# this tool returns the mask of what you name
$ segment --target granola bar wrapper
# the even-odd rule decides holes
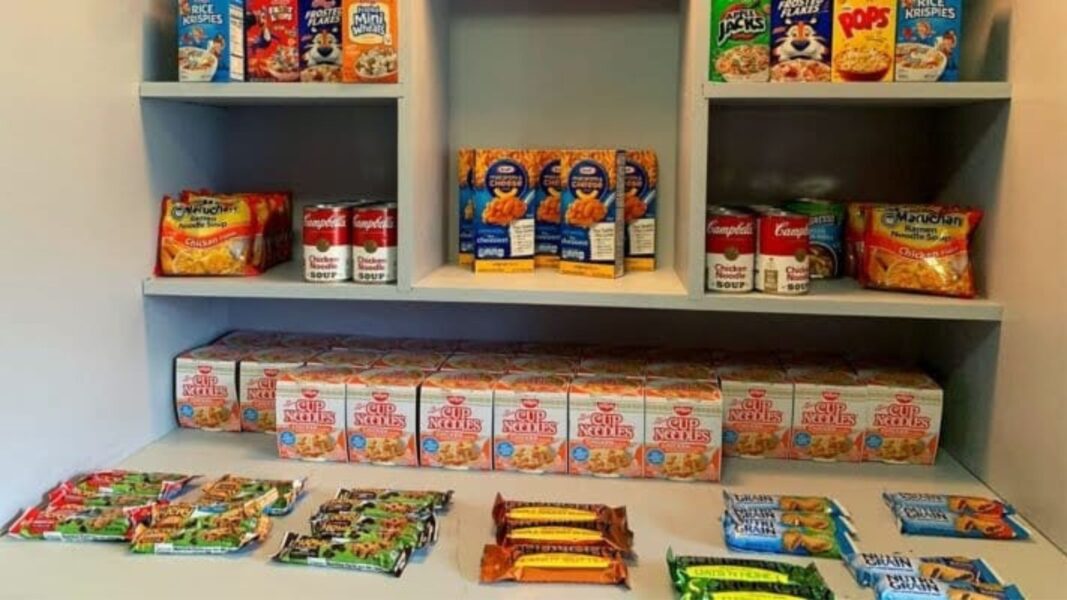
[[[766,509],[793,512],[814,512],[845,516],[849,516],[848,511],[836,500],[830,497],[814,496],[797,496],[758,494],[740,494],[723,491],[724,501],[728,509]]]
[[[633,535],[618,519],[605,523],[581,521],[546,524],[534,521],[528,522],[509,520],[497,527],[496,536],[497,544],[502,546],[547,544],[555,546],[578,547],[599,547],[612,549],[628,557],[633,556]]]
[[[898,554],[859,553],[847,558],[846,564],[858,584],[864,587],[873,587],[881,577],[892,575],[900,575],[927,578],[950,584],[974,584],[981,583],[1001,586],[1004,582],[984,560],[964,557],[936,557],[916,558]]]
[[[103,494],[80,492],[73,488],[68,482],[56,487],[47,494],[47,503],[51,506],[78,506],[112,508],[150,507],[159,502],[167,502],[158,500],[153,496],[147,496],[116,494]]]
[[[371,515],[363,513],[325,513],[316,515],[311,521],[311,533],[316,537],[340,541],[373,539],[397,543],[413,549],[422,549],[435,542],[438,530],[436,517],[432,514],[425,519],[408,515],[397,514],[390,516]]]
[[[995,516],[1015,514],[1014,506],[997,499],[974,496],[950,495],[901,492],[883,492],[883,498],[887,505],[893,508],[901,506],[910,506],[935,509],[964,514],[997,515]]]
[[[726,546],[732,550],[742,552],[766,553],[839,559],[856,553],[855,545],[850,534],[844,530],[833,532],[828,531],[786,526],[770,521],[735,521],[727,515],[723,523]]]
[[[728,508],[726,512],[728,518],[735,522],[756,521],[764,521],[791,528],[801,528],[824,531],[835,535],[839,532],[846,532],[852,535],[856,534],[855,528],[848,519],[841,516],[824,513],[814,513],[791,511],[781,511],[766,509],[752,509]]]
[[[134,536],[137,526],[148,518],[151,510],[151,506],[119,507],[47,503],[25,511],[7,530],[10,535],[26,539],[71,542],[126,542]]]
[[[834,600],[834,594],[826,587],[797,585],[784,583],[741,581],[723,581],[711,579],[697,579],[689,582],[687,588],[678,596],[679,600],[737,600],[742,599],[765,600]]]
[[[933,579],[908,575],[882,575],[875,587],[875,600],[1023,600],[1024,596],[1016,586],[1012,585],[1007,586],[991,584],[951,584]]]
[[[70,491],[88,495],[118,495],[143,496],[161,500],[170,500],[183,493],[184,489],[196,476],[178,474],[151,472],[141,472],[121,470],[109,470],[86,473],[64,484]]]
[[[375,572],[400,577],[407,565],[413,549],[397,543],[387,543],[383,541],[373,541],[351,540],[338,541],[299,534],[291,532],[286,535],[279,551],[271,559],[286,564]]]
[[[506,581],[525,583],[580,583],[629,586],[628,571],[624,557],[619,553],[607,548],[540,545],[522,545],[506,547],[488,544],[484,549],[481,563],[480,578],[481,583],[494,583]]]
[[[452,490],[442,492],[438,491],[421,491],[378,488],[341,489],[336,496],[340,499],[409,504],[420,510],[431,509],[437,512],[444,512],[450,507],[453,494]]]
[[[251,501],[264,505],[263,514],[270,516],[284,516],[291,512],[306,486],[306,479],[288,480],[263,480],[241,477],[228,474],[205,485],[200,491],[196,504],[205,509],[222,512],[238,504],[243,505]]]
[[[219,513],[204,509],[193,504],[174,504],[164,507],[156,507],[150,525],[139,525],[131,541],[130,550],[136,554],[160,554],[209,555],[239,552],[254,543],[265,540],[271,529],[271,520],[254,510],[239,506],[228,511]]]
[[[814,588],[828,588],[814,564],[802,566],[772,561],[730,558],[694,556],[677,556],[668,548],[667,558],[668,570],[676,591],[683,593],[695,589],[706,590],[716,587],[693,585],[706,579],[716,582],[735,582],[781,584]]]
[[[1016,515],[959,514],[947,510],[907,505],[899,505],[894,509],[900,531],[907,535],[1005,540],[1025,540],[1030,538],[1030,531],[1018,519]]]
[[[611,507],[601,504],[587,504],[519,501],[507,501],[499,493],[496,497],[492,511],[494,522],[498,529],[505,524],[517,524],[527,526],[531,524],[543,525],[585,523],[589,526],[609,527],[614,526],[620,527],[625,531],[629,532],[626,507]]]
[[[317,512],[321,514],[336,513],[362,513],[387,516],[394,515],[406,515],[418,517],[424,519],[435,514],[431,505],[422,505],[406,502],[382,501],[371,499],[361,499],[347,498],[345,490],[340,490],[336,497],[321,504]]]

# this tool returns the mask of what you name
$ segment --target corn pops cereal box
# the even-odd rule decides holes
[[[937,454],[943,405],[943,391],[935,381],[923,372],[914,369],[894,368],[860,369],[860,375],[866,384],[871,415],[866,430],[864,452],[864,461],[878,461],[895,464],[914,464],[933,465]]]
[[[818,367],[805,368],[790,368],[787,373],[794,386],[794,414],[791,432],[791,458],[799,460],[811,460],[825,462],[858,462],[862,460],[865,441],[865,431],[869,416],[869,406],[867,388],[859,377],[849,369]]]
[[[277,439],[280,458],[318,462],[347,462],[348,454],[345,422],[347,385],[356,378],[357,370],[349,367],[329,367],[308,366],[282,372],[278,378],[276,395]]]
[[[297,368],[303,366],[316,355],[316,351],[307,349],[276,347],[250,351],[239,363],[239,400],[242,431],[271,433],[275,433],[276,417],[276,398],[277,378],[282,371]]]
[[[561,157],[562,215],[560,273],[605,278],[618,278],[624,274],[625,218],[624,207],[626,154],[618,150],[565,150]]]
[[[627,151],[624,175],[625,194],[624,203],[625,231],[625,271],[654,271],[656,267],[656,210],[658,190],[658,155],[652,150]]]
[[[837,82],[880,82],[893,81],[897,18],[897,0],[836,0],[834,10],[834,27],[832,69],[832,81]]]
[[[724,400],[724,425],[723,444],[725,456],[756,459],[789,457],[790,439],[789,432],[793,422],[793,403],[794,387],[782,369],[775,365],[744,361],[728,362],[717,368]]]
[[[645,385],[644,475],[648,478],[668,479],[680,481],[720,481],[722,452],[721,446],[723,409],[722,394],[714,382],[685,379],[649,379]]]
[[[207,346],[188,351],[177,357],[175,368],[175,398],[178,420],[181,427],[220,431],[241,431],[241,423],[239,415],[237,370],[238,362],[248,353],[247,349],[225,346]]]
[[[397,0],[342,0],[342,80],[347,83],[397,83],[399,70]]]
[[[962,35],[962,16],[964,0],[900,0],[896,53],[896,82],[907,82],[959,81],[960,46]]]
[[[561,153],[557,150],[543,150],[538,152],[539,170],[538,184],[535,196],[535,267],[558,268],[560,252],[561,228]]]
[[[642,449],[644,442],[645,408],[643,383],[641,379],[605,375],[577,376],[572,383],[569,399],[568,472],[573,475],[591,475],[601,477],[644,477]]]
[[[386,368],[362,371],[347,384],[347,426],[349,462],[393,466],[418,466],[417,438],[417,411],[418,389],[425,376],[424,372],[416,369]]]
[[[492,470],[493,388],[499,375],[478,371],[442,371],[428,376],[422,383],[419,413],[420,466],[467,470]]]
[[[535,240],[535,201],[539,176],[538,151],[499,149],[480,149],[475,151],[474,180],[474,220],[475,242],[474,271],[479,272],[532,272],[534,268]]]
[[[514,470],[529,473],[567,473],[568,388],[570,377],[537,373],[515,373],[501,377],[494,392],[494,470]]]
[[[474,261],[475,231],[474,219],[475,211],[473,184],[473,177],[475,150],[471,149],[460,149],[457,154],[458,202],[458,261],[461,266],[472,266]]]

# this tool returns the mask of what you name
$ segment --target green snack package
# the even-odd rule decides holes
[[[410,504],[421,509],[430,508],[439,512],[447,510],[450,505],[453,492],[450,490],[445,492],[433,491],[420,491],[379,488],[358,488],[354,489],[341,489],[335,498],[349,500],[374,501],[386,503],[393,503]]]
[[[288,480],[261,480],[229,475],[224,476],[205,485],[200,492],[200,497],[194,502],[203,508],[223,511],[237,503],[244,503],[250,501],[261,501],[269,496],[275,498],[265,506],[263,513],[270,516],[284,516],[291,512],[306,485],[306,479]]]
[[[396,543],[390,544],[380,541],[351,540],[347,541],[335,541],[289,532],[286,536],[278,553],[273,556],[273,560],[288,564],[357,570],[390,574],[396,577],[401,577],[413,549]]]
[[[771,30],[770,0],[711,0],[710,80],[716,82],[768,82],[770,77],[770,62]]]
[[[8,531],[10,535],[28,539],[74,542],[113,541],[127,541],[132,537],[138,524],[148,518],[151,507],[143,506],[130,508],[91,506],[71,504],[44,504],[25,511],[10,527]]]
[[[415,549],[423,548],[433,542],[436,529],[436,521],[433,514],[425,520],[407,515],[397,514],[390,516],[373,516],[363,513],[328,513],[314,516],[311,522],[312,536],[336,540],[380,540],[390,544],[396,543]]]
[[[56,490],[65,489],[70,492],[77,492],[84,495],[116,495],[143,496],[161,500],[169,500],[182,493],[185,487],[195,476],[168,473],[111,470],[88,473],[78,477],[62,485]]]
[[[672,550],[668,549],[667,558],[668,570],[676,591],[683,592],[689,589],[692,582],[702,580],[725,582],[769,583],[817,588],[827,588],[826,584],[813,563],[805,567],[773,561],[695,556],[675,556]]]
[[[834,600],[834,595],[828,588],[778,583],[735,581],[721,581],[709,579],[698,579],[690,582],[686,590],[681,593],[678,600]]]
[[[158,508],[154,513],[151,525],[142,525],[137,528],[131,543],[131,551],[140,554],[225,554],[239,551],[254,542],[264,540],[270,532],[271,520],[260,514],[249,514],[245,508],[239,507],[220,513],[207,510],[192,504],[176,504]]]

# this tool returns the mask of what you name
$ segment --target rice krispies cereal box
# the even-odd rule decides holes
[[[177,22],[179,82],[225,82],[245,80],[245,0],[178,0]]]
[[[561,230],[561,154],[559,150],[542,150],[537,153],[539,164],[538,183],[534,201],[536,218],[535,227],[535,267],[558,268],[560,252]]]
[[[357,368],[369,368],[377,363],[385,353],[379,351],[360,349],[334,349],[319,354],[309,360],[309,364],[325,366],[341,366]]]
[[[668,479],[679,481],[720,481],[722,453],[722,424],[723,410],[722,395],[715,382],[686,379],[649,379],[645,384],[644,476],[648,478]]]
[[[568,389],[570,377],[538,373],[516,373],[501,377],[494,390],[493,464],[495,470],[513,470],[529,473],[567,473],[567,461]]]
[[[625,271],[656,271],[656,221],[659,167],[657,155],[653,149],[627,151],[624,175],[625,196],[624,201],[625,233]]]
[[[469,470],[492,470],[493,387],[498,375],[479,371],[451,371],[431,374],[423,381],[419,404],[419,466]]]
[[[893,81],[897,18],[897,0],[836,0],[834,8],[834,27],[832,56],[832,82],[880,82]]]
[[[248,351],[242,348],[223,346],[207,346],[188,351],[178,356],[175,365],[175,402],[179,425],[183,427],[219,431],[241,431],[238,401],[238,363]]]
[[[537,150],[480,149],[475,151],[475,160],[473,174],[475,213],[474,218],[475,243],[474,248],[474,272],[532,272],[534,268],[535,242],[535,204],[540,166]]]
[[[457,154],[458,210],[458,263],[462,266],[473,266],[475,239],[474,220],[475,210],[473,186],[473,175],[475,155],[475,149],[459,149]]]
[[[448,357],[440,367],[441,371],[475,370],[501,374],[507,371],[509,363],[509,356],[501,354],[470,352],[472,353],[457,352]]]
[[[277,439],[280,458],[319,462],[346,462],[348,458],[346,427],[346,403],[347,385],[355,379],[358,370],[346,367],[329,367],[307,366],[282,372],[278,377],[276,395]]]
[[[811,368],[791,368],[786,372],[794,387],[794,403],[790,458],[798,460],[810,460],[826,462],[858,462],[862,460],[865,441],[865,432],[869,417],[869,405],[867,388],[859,377],[849,369],[815,367]]]
[[[899,8],[895,65],[897,82],[959,81],[963,17],[963,0],[901,0]]]
[[[310,349],[275,347],[251,351],[239,362],[239,400],[242,431],[271,433],[275,433],[276,417],[276,398],[277,378],[282,371],[289,370],[303,366],[316,355],[316,351]]]
[[[923,372],[914,369],[876,368],[860,369],[860,377],[866,383],[870,413],[866,430],[863,461],[878,461],[895,464],[934,464],[937,454],[943,406],[943,390],[935,381]]]
[[[714,82],[767,82],[769,77],[770,47],[771,0],[711,0],[710,80]]]
[[[618,150],[602,149],[598,150],[565,150],[561,156],[561,220],[560,273],[605,278],[619,278],[625,273],[625,215],[624,210],[625,186],[625,173],[626,153]]]
[[[299,0],[299,40],[300,80],[304,82],[340,82],[342,78],[342,0]]]
[[[342,78],[345,83],[397,83],[399,79],[399,22],[397,0],[343,0],[342,9]]]
[[[349,462],[394,466],[418,466],[417,435],[417,407],[419,386],[426,374],[417,369],[384,368],[363,371],[347,383],[347,426]]]
[[[724,401],[723,417],[724,421],[723,448],[726,456],[758,459],[767,458],[788,458],[791,440],[790,431],[793,421],[794,385],[778,365],[739,361],[726,363],[716,368]]]
[[[576,373],[579,363],[577,359],[573,357],[544,354],[537,355],[525,355],[512,357],[509,362],[508,373],[543,373],[572,376]]]
[[[833,0],[772,0],[771,19],[771,65],[770,78],[772,82],[831,82],[831,68],[833,29]]]
[[[246,35],[245,44],[247,55],[248,81],[273,82],[297,82],[300,78],[300,70],[299,11],[298,0],[246,0]]]
[[[603,375],[577,376],[572,382],[569,399],[568,452],[568,472],[573,475],[590,475],[602,477],[623,477],[640,478],[644,476],[644,463],[642,451],[644,442],[645,408],[643,380],[636,378]]]

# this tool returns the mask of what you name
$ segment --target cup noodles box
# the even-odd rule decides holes
[[[519,343],[510,341],[488,340],[462,340],[455,343],[454,348],[456,352],[463,353],[497,354],[506,356],[515,354],[519,346]]]
[[[901,0],[899,8],[895,65],[896,82],[914,82],[959,81],[960,48],[962,33],[962,20],[963,0]]]
[[[423,466],[470,470],[490,470],[492,466],[493,387],[498,375],[479,371],[452,371],[434,373],[426,378],[422,384],[419,405],[419,465]]]
[[[863,460],[900,464],[934,465],[938,448],[940,427],[943,405],[943,392],[940,386],[926,374],[914,369],[886,368],[861,369],[860,374],[867,387],[870,416],[866,429]]]
[[[585,375],[614,375],[639,378],[644,376],[645,370],[645,361],[637,358],[613,357],[593,357],[589,358],[582,358],[579,365],[578,373]]]
[[[539,176],[534,200],[536,220],[535,225],[535,267],[543,267],[558,268],[560,251],[561,231],[561,153],[557,150],[542,150],[537,152]]]
[[[279,338],[279,334],[272,332],[267,332],[248,330],[238,330],[226,334],[217,339],[213,344],[225,346],[253,348],[268,348],[276,345]]]
[[[568,473],[575,475],[591,475],[603,477],[626,477],[639,478],[644,476],[642,449],[644,442],[645,408],[643,383],[642,379],[603,375],[577,376],[572,383],[569,399],[568,454]]]
[[[532,272],[534,268],[535,240],[535,207],[540,164],[537,150],[476,149],[473,175],[475,208],[474,217],[475,244],[474,249],[474,272]]]
[[[494,470],[513,470],[531,473],[567,473],[568,390],[570,378],[566,376],[537,373],[516,373],[503,376],[497,383],[494,393],[493,441],[494,445],[493,466]]]
[[[346,388],[349,383],[356,380],[357,370],[349,367],[331,367],[308,366],[282,372],[277,379],[276,399],[277,433],[278,450],[280,458],[322,462],[346,462],[348,458],[346,430]]]
[[[297,82],[300,78],[299,6],[297,0],[246,0],[246,47],[248,66],[248,77],[249,81],[274,82]]]
[[[418,466],[417,439],[417,410],[418,388],[425,376],[424,372],[417,369],[384,368],[363,371],[347,383],[347,425],[349,461],[355,463],[369,463],[394,466]]]
[[[325,334],[297,333],[285,333],[279,335],[275,343],[280,346],[286,347],[303,348],[311,348],[318,349],[323,351],[334,348],[338,343],[341,336]]]
[[[398,51],[399,45],[397,0],[342,0],[342,28],[343,32],[342,51],[342,79],[348,83],[398,83]]]
[[[299,0],[299,48],[300,80],[304,82],[340,82],[342,78],[342,0]]]
[[[714,368],[703,362],[678,360],[657,360],[646,365],[644,371],[645,377],[652,378],[685,379],[713,381],[717,379]]]
[[[237,380],[237,363],[247,354],[247,349],[224,346],[207,346],[188,351],[178,356],[175,367],[175,401],[179,424],[183,427],[219,431],[241,431],[241,426],[238,409]]]
[[[239,363],[239,401],[242,431],[274,433],[276,422],[276,396],[277,378],[282,371],[301,367],[314,357],[317,351],[308,349],[275,347],[250,351]]]
[[[560,273],[606,278],[619,278],[625,273],[624,252],[624,214],[625,178],[626,153],[615,150],[602,149],[598,150],[566,150],[561,154],[562,216]]]
[[[509,357],[503,354],[483,353],[467,353],[457,352],[448,357],[440,367],[440,371],[451,371],[474,370],[501,374],[508,371]]]
[[[316,355],[313,359],[309,360],[309,364],[320,366],[343,366],[357,368],[370,368],[380,360],[384,353],[379,351],[359,349],[338,349],[329,351]]]
[[[512,357],[509,362],[508,373],[541,373],[572,376],[576,373],[579,363],[575,357],[551,355],[547,354],[539,354],[535,355],[525,355]]]
[[[473,187],[473,174],[475,155],[475,149],[459,149],[457,156],[458,206],[458,263],[462,266],[473,266],[475,237],[474,228],[474,217],[475,211]]]
[[[869,406],[867,388],[859,377],[849,369],[815,367],[811,368],[790,368],[787,373],[794,386],[793,425],[791,429],[791,458],[801,460],[856,462],[862,461],[866,426],[869,418]]]
[[[658,159],[654,150],[646,150],[627,151],[624,175],[625,196],[624,201],[625,231],[625,271],[654,271],[656,267],[656,210],[658,190]]]
[[[724,399],[723,417],[724,423],[723,444],[725,456],[759,459],[766,458],[789,458],[790,430],[793,420],[793,401],[794,387],[782,369],[775,364],[755,362],[737,361],[725,363],[717,367],[721,389]]]
[[[770,49],[771,0],[711,0],[710,80],[714,82],[765,82],[769,80]]]
[[[831,82],[831,55],[833,28],[833,0],[772,0],[771,17],[771,63],[770,78],[772,82]]]
[[[245,0],[178,0],[177,25],[179,82],[218,82],[245,81]]]
[[[719,481],[721,475],[723,402],[720,390],[713,382],[687,379],[649,379],[645,385],[644,476],[648,478],[668,479],[683,481]]]
[[[402,350],[387,353],[377,360],[374,366],[378,368],[414,368],[426,371],[436,371],[446,360],[448,354],[429,350]]]
[[[373,351],[385,353],[386,352],[397,349],[398,340],[383,338],[370,337],[355,335],[349,336],[340,336],[335,342],[335,348],[341,349]]]
[[[837,82],[877,82],[894,81],[894,55],[896,39],[897,13],[897,0],[836,0],[835,5],[832,69],[832,81]]]

